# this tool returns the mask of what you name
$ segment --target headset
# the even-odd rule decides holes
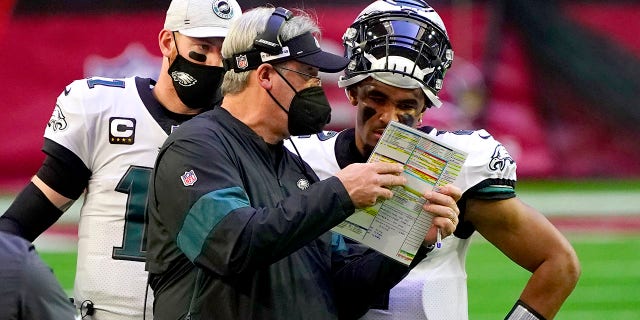
[[[254,47],[257,49],[273,55],[281,53],[282,49],[282,43],[279,35],[284,23],[293,17],[293,13],[289,10],[282,7],[277,7],[268,20],[265,31],[254,40]]]
[[[269,55],[276,56],[282,54],[283,49],[282,42],[280,38],[280,32],[285,23],[293,17],[293,13],[289,10],[282,7],[277,7],[268,20],[264,31],[256,37],[253,43],[253,48],[245,52],[235,54],[231,57],[223,59],[223,65],[226,70],[233,70],[236,72],[243,72],[257,68],[264,60],[260,53],[265,53]]]

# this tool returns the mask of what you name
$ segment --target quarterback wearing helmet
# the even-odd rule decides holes
[[[468,152],[468,156],[454,185],[463,190],[463,197],[458,203],[460,210],[460,222],[454,234],[444,239],[442,248],[435,250],[412,270],[379,304],[375,306],[361,319],[456,319],[468,319],[465,261],[471,235],[477,231],[513,261],[533,274],[511,310],[503,310],[508,319],[552,319],[576,285],[581,269],[573,248],[561,233],[539,212],[520,201],[515,192],[516,176],[516,164],[504,147],[485,130],[441,131],[429,126],[420,127],[424,113],[431,106],[439,107],[441,103],[437,95],[442,86],[446,71],[452,66],[453,50],[442,19],[426,2],[415,0],[393,1],[379,0],[366,7],[344,34],[345,56],[351,60],[338,85],[344,88],[351,104],[358,108],[355,128],[292,138],[288,146],[294,145],[322,180],[353,162],[366,162],[390,120],[416,127],[443,143]]]

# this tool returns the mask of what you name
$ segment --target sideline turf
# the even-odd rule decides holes
[[[39,254],[45,262],[52,268],[53,272],[65,291],[72,292],[75,275],[77,253],[75,252],[39,252]]]
[[[567,319],[594,320],[608,319],[625,320],[640,319],[640,237],[640,233],[631,235],[594,234],[573,234],[568,236],[576,251],[581,262],[582,274],[577,286],[565,303],[555,319]],[[489,243],[482,239],[472,243],[468,254],[467,265],[470,307],[470,320],[503,319],[519,295],[529,277],[529,273],[509,260]]]
[[[582,265],[582,276],[576,288],[555,319],[599,320],[603,319],[632,320],[640,319],[640,244],[640,233],[623,235],[592,233],[588,234],[570,234],[568,237],[576,250]],[[477,234],[470,247],[467,262],[467,268],[469,279],[469,311],[471,320],[503,319],[519,295],[529,276],[528,272],[518,267]],[[72,292],[75,269],[75,253],[54,253],[44,252],[40,255],[49,264],[67,292]]]

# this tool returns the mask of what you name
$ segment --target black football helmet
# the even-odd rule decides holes
[[[432,105],[439,107],[441,103],[437,95],[441,88],[445,73],[451,66],[453,59],[453,51],[442,19],[425,1],[415,0],[378,0],[363,10],[343,35],[343,44],[345,48],[345,56],[351,60],[345,71],[345,75],[338,83],[340,87],[347,87],[370,77],[390,85],[403,88],[421,88]]]

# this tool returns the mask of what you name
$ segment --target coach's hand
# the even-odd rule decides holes
[[[403,165],[396,163],[391,163],[377,162],[375,163],[358,163],[349,165],[340,171],[336,173],[336,177],[339,178],[348,192],[356,208],[362,208],[374,205],[380,198],[384,199],[388,199],[392,197],[393,193],[388,187],[404,185],[407,179],[399,175],[403,170]]]

